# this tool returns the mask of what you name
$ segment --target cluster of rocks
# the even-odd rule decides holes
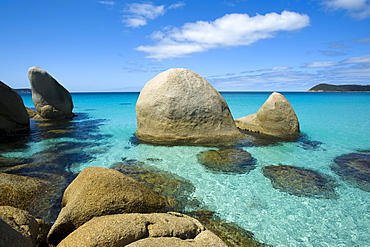
[[[299,135],[299,126],[298,119],[292,107],[285,97],[276,92],[271,95],[256,114],[238,119],[234,121],[228,106],[223,98],[204,78],[189,70],[176,68],[168,70],[158,75],[147,83],[141,91],[136,105],[137,125],[136,137],[143,142],[158,144],[170,144],[205,145],[220,146],[234,144],[241,140],[246,139],[246,135],[242,134],[238,129],[246,130],[279,137],[290,137]]]
[[[69,92],[44,70],[37,67],[31,67],[28,71],[28,76],[32,91],[32,99],[36,109],[36,113],[30,109],[25,107],[22,99],[18,94],[18,93],[2,82],[0,82],[0,134],[7,134],[24,132],[28,132],[30,128],[30,123],[29,116],[32,116],[36,120],[42,120],[63,119],[73,117],[72,108],[73,110],[73,105],[72,98]]]
[[[160,194],[118,171],[110,169],[97,167],[90,167],[81,171],[64,192],[62,203],[62,208],[55,222],[52,226],[42,220],[37,219],[24,210],[9,206],[0,206],[0,235],[3,246],[46,246],[46,242],[50,246],[192,246],[227,246],[223,241],[194,218],[175,212],[177,203],[174,199]],[[5,194],[4,198],[13,196]],[[17,202],[21,203],[22,199],[18,198]]]

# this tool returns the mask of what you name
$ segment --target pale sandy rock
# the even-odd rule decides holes
[[[111,169],[96,167],[91,167],[84,169],[66,189],[63,196],[62,209],[56,221],[49,232],[48,239],[49,243],[56,245],[70,233],[94,217],[113,214],[130,213],[141,213],[166,212],[171,209],[171,203],[170,199],[162,196],[146,187],[142,184],[131,178],[117,171]]]
[[[287,99],[280,93],[274,92],[269,97],[256,114],[253,114],[245,117],[239,118],[235,120],[236,126],[241,129],[260,133],[284,138],[289,137],[294,137],[300,134],[299,125],[298,119],[291,105]]]
[[[73,117],[72,108],[73,110],[73,105],[72,98],[70,94],[63,86],[44,70],[38,67],[31,67],[28,71],[28,76],[30,83],[32,91],[32,99],[36,109],[39,115],[36,116],[35,119],[58,119],[69,118]]]
[[[147,83],[142,90],[140,94],[136,105],[137,125],[136,136],[142,141],[151,143],[166,144],[195,144],[218,145],[233,143],[245,138],[236,127],[228,106],[223,98],[204,78],[189,70],[177,68],[175,69],[170,69],[158,75]]]
[[[125,246],[209,246],[227,246],[218,237],[211,232],[205,229],[198,220],[179,213],[167,213],[135,214],[119,214],[106,216],[96,217],[86,223],[65,238],[57,247],[78,246],[94,246],[99,247],[108,246],[112,247]],[[208,245],[215,243],[219,245]]]
[[[16,92],[4,83],[0,81],[0,134],[5,133],[24,132],[29,131],[30,127],[30,121],[22,99],[17,92]]]

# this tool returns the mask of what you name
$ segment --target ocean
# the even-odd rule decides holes
[[[200,152],[216,148],[196,146],[156,146],[138,143],[134,135],[136,128],[135,106],[139,93],[72,93],[75,117],[73,121],[56,129],[48,129],[47,135],[41,131],[41,126],[32,121],[30,137],[24,145],[9,145],[0,149],[3,157],[26,158],[46,151],[59,153],[66,170],[77,173],[88,166],[109,167],[116,163],[126,161],[137,161],[151,167],[174,174],[191,182],[195,188],[190,196],[199,203],[189,207],[188,211],[203,207],[215,212],[219,217],[228,222],[233,222],[253,233],[258,240],[276,247],[291,246],[362,246],[370,246],[370,192],[360,189],[331,169],[334,159],[339,156],[370,149],[370,93],[366,92],[330,93],[280,92],[289,100],[299,119],[302,136],[298,141],[279,142],[239,147],[250,153],[256,161],[256,168],[247,173],[227,173],[209,170],[198,162],[197,156]],[[300,167],[316,171],[333,178],[337,186],[335,190],[337,198],[321,198],[297,195],[275,188],[270,179],[263,175],[263,167],[280,164]],[[234,119],[256,113],[268,97],[271,92],[225,92],[221,95],[226,99]],[[26,106],[32,108],[33,104],[30,94],[21,94]],[[62,135],[68,129],[69,135]]]

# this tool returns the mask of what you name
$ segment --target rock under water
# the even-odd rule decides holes
[[[334,163],[331,165],[331,169],[343,179],[352,185],[360,189],[365,191],[370,192],[370,150],[368,151],[363,151],[355,153],[346,154],[339,156],[334,159]]]
[[[286,192],[292,195],[299,196],[303,196],[324,199],[337,199],[338,195],[334,189],[338,186],[334,179],[327,175],[318,172],[313,170],[287,165],[279,165],[275,166],[269,166],[263,167],[263,172],[264,176],[270,179],[273,187],[283,192]]]
[[[203,165],[208,169],[212,171],[233,174],[241,174],[249,172],[255,168],[255,160],[250,153],[241,149],[221,149],[219,150],[209,150],[201,152],[197,155],[198,162]]]

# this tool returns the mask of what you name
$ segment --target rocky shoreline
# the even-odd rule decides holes
[[[0,87],[0,162],[0,237],[3,241],[0,246],[185,246],[269,246],[257,241],[250,232],[232,223],[225,222],[195,198],[191,197],[195,186],[177,175],[162,171],[146,164],[156,161],[149,157],[145,161],[122,159],[108,168],[94,167],[85,168],[78,174],[70,173],[70,168],[93,158],[95,153],[83,152],[84,146],[96,148],[94,152],[105,153],[97,140],[105,138],[98,133],[99,126],[104,120],[90,120],[85,114],[74,114],[72,98],[68,91],[45,71],[36,66],[29,69],[29,78],[32,90],[32,97],[36,111],[26,109],[20,96],[3,82]],[[307,148],[315,148],[320,144],[305,140],[300,132],[298,118],[289,102],[279,93],[272,93],[256,114],[234,120],[224,99],[205,79],[191,71],[183,69],[171,69],[150,80],[140,94],[136,108],[138,127],[136,132],[137,144],[146,143],[153,145],[192,145],[211,146],[215,148],[197,154],[198,162],[211,172],[230,174],[246,174],[256,168],[256,159],[242,147],[269,145],[284,141],[300,142]],[[271,181],[271,186],[279,191],[293,195],[321,199],[335,199],[339,197],[335,190],[338,185],[335,179],[314,170],[288,165],[279,164],[262,167],[263,175]],[[369,169],[370,165],[370,151],[363,150],[358,153],[343,155],[335,158],[331,169],[344,177],[346,182],[365,191],[370,191]],[[64,140],[51,147],[26,158],[9,158],[1,155],[9,150],[25,151],[30,143],[40,140]]]

